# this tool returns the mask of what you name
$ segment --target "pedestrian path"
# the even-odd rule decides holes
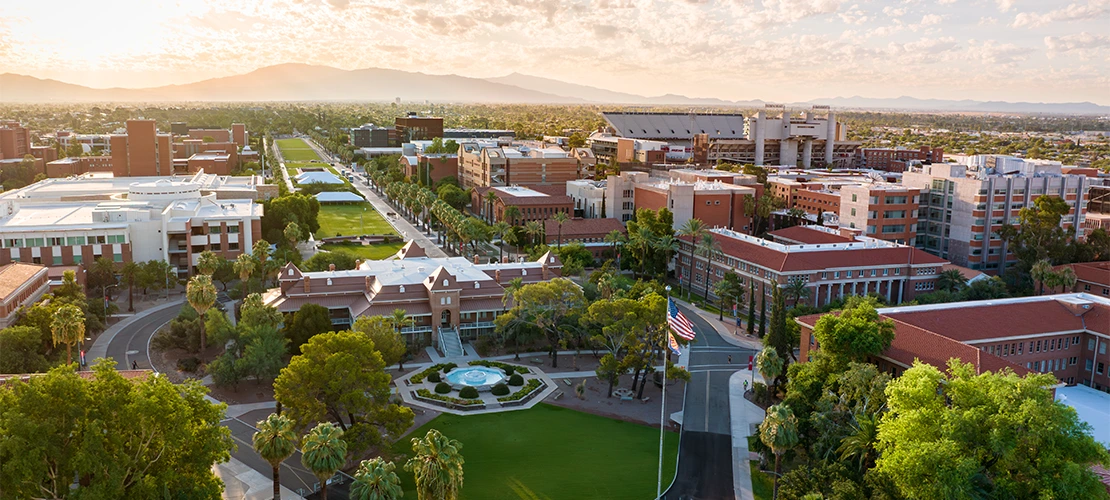
[[[733,474],[735,497],[739,500],[754,500],[749,461],[748,436],[757,434],[757,426],[763,419],[765,412],[759,407],[744,397],[744,382],[751,384],[753,373],[747,370],[741,370],[733,374],[729,380],[729,398],[731,425],[733,465]],[[755,373],[755,382],[763,382],[762,377]]]
[[[180,298],[133,314],[115,324],[110,326],[97,337],[86,353],[86,358],[90,364],[94,360],[107,357],[107,350],[109,345],[118,334],[136,322],[152,314],[174,307],[180,308],[184,302],[184,298]]]

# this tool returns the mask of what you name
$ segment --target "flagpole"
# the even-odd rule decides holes
[[[657,482],[657,499],[661,497],[664,439],[665,417],[666,379],[667,359],[668,355],[666,350],[661,350],[664,352],[663,361],[663,376],[660,417],[660,433],[658,469]],[[671,300],[669,294],[671,288],[668,284],[665,288],[668,298],[668,302]],[[669,326],[666,333],[670,335]],[[668,309],[671,305],[668,303]]]

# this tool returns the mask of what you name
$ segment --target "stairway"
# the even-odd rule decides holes
[[[457,330],[453,328],[444,328],[440,327],[438,331],[439,344],[440,350],[444,357],[448,359],[462,357],[465,355],[459,335]]]

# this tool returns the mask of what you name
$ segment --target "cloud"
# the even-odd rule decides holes
[[[996,0],[996,5],[997,3],[998,9],[1002,12],[1006,12],[1010,11],[1013,7],[1016,0]]]
[[[595,24],[592,28],[594,35],[601,39],[605,39],[612,38],[618,33],[619,29],[615,26],[603,24]]]
[[[939,24],[943,20],[942,16],[934,14],[928,14],[923,16],[920,25],[923,26],[929,26]]]
[[[1025,27],[1029,28],[1041,26],[1049,23],[1096,19],[1105,16],[1110,10],[1110,0],[1090,0],[1086,4],[1072,3],[1063,8],[1042,13],[1021,12],[1017,14],[1011,26],[1015,28]]]
[[[1060,54],[1065,54],[1085,60],[1105,49],[1110,49],[1110,36],[1085,32],[1058,37],[1052,36],[1045,37],[1044,42],[1047,49],[1047,57],[1052,58]]]

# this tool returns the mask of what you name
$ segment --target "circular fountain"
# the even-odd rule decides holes
[[[495,385],[504,381],[506,377],[503,371],[497,368],[486,367],[482,366],[467,366],[453,369],[446,374],[446,380],[454,389],[458,390],[464,387],[473,387],[481,391],[489,390]]]

